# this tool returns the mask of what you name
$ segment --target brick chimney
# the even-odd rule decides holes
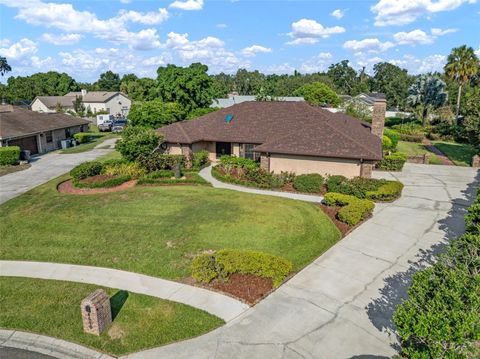
[[[381,138],[383,137],[384,127],[385,122],[386,104],[386,100],[384,99],[377,98],[374,103],[373,110],[371,130],[371,133]]]

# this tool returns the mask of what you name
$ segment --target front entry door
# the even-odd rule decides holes
[[[229,142],[216,142],[216,158],[218,159],[223,155],[231,155],[231,143]]]

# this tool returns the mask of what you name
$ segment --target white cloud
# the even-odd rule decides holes
[[[219,24],[217,24],[216,27],[219,28],[227,28],[228,27],[227,24],[221,23]]]
[[[104,20],[99,19],[96,14],[88,11],[77,11],[71,4],[59,3],[45,3],[39,0],[29,0],[21,1],[5,0],[0,0],[5,5],[18,8],[18,13],[14,18],[24,20],[27,24],[44,26],[48,28],[54,28],[71,33],[86,34],[91,34],[96,37],[110,41],[116,44],[127,44],[134,49],[145,50],[158,48],[160,44],[158,35],[155,29],[146,29],[136,32],[131,32],[127,30],[126,23],[131,22],[135,22],[143,24],[157,24],[167,18],[168,14],[165,9],[161,9],[157,12],[142,13],[134,11],[121,11],[118,16]]]
[[[211,72],[233,72],[242,67],[249,68],[250,62],[240,60],[233,52],[226,49],[223,41],[215,37],[209,36],[200,40],[194,41],[190,41],[187,34],[182,34],[171,32],[167,36],[168,38],[165,45],[166,48],[172,50],[174,54],[178,56],[183,64],[188,65],[192,62],[197,62],[199,61],[208,65]]]
[[[333,56],[330,52],[322,52],[315,56],[314,56],[303,63],[300,68],[300,72],[304,73],[308,73],[321,72],[326,70],[330,64]]]
[[[438,54],[434,54],[421,59],[415,57],[411,55],[405,55],[400,59],[392,59],[387,61],[393,64],[406,69],[413,74],[420,74],[429,72],[442,71],[447,59],[445,55]]]
[[[382,42],[377,38],[368,38],[361,40],[351,40],[347,41],[343,44],[343,48],[353,51],[361,52],[366,51],[372,53],[377,53],[386,51],[391,48],[395,46],[392,42]]]
[[[56,45],[72,45],[78,43],[83,36],[79,34],[60,34],[44,33],[41,37],[40,39],[45,42]]]
[[[117,21],[123,22],[129,22],[140,23],[146,25],[156,25],[161,23],[168,19],[169,15],[167,10],[163,8],[159,8],[157,12],[152,12],[142,13],[135,11],[131,11],[121,10],[118,16],[116,17]]]
[[[0,48],[0,56],[6,57],[8,61],[9,60],[13,62],[19,61],[23,59],[36,53],[38,49],[36,43],[26,38],[24,38],[19,41],[15,43],[11,44],[8,40],[4,42],[5,46]]]
[[[401,45],[411,45],[426,44],[430,44],[434,42],[434,38],[423,31],[419,29],[408,32],[399,32],[393,35],[396,42]]]
[[[475,53],[479,58],[480,56],[480,46],[475,52]]]
[[[321,38],[327,38],[334,34],[337,34],[345,32],[345,28],[339,26],[329,27],[325,27],[321,24],[314,20],[308,19],[300,19],[299,21],[292,23],[292,31],[288,35],[294,39],[286,43],[291,45],[308,44],[312,44],[317,42]]]
[[[196,10],[200,10],[203,8],[204,2],[203,0],[187,0],[185,1],[177,0],[175,1],[169,5],[169,7],[188,11]]]
[[[426,14],[452,10],[457,8],[464,3],[475,3],[477,0],[407,0],[380,0],[378,3],[371,7],[371,11],[376,14],[375,21],[375,26],[404,25],[413,22],[418,18]]]
[[[442,36],[451,33],[453,33],[457,32],[457,29],[451,28],[443,30],[439,28],[432,28],[431,30],[431,34],[434,36]]]
[[[257,53],[269,53],[273,51],[271,50],[273,49],[258,45],[252,45],[252,46],[244,48],[241,52],[242,54],[243,55],[247,57],[252,57],[256,56]]]
[[[295,68],[288,63],[282,63],[284,64],[279,64],[271,65],[262,70],[263,73],[270,74],[292,74],[295,70]]]
[[[340,9],[337,9],[333,11],[330,15],[338,19],[340,19],[344,17],[345,13],[345,11]]]
[[[5,47],[11,44],[11,41],[8,39],[0,39],[0,47]]]

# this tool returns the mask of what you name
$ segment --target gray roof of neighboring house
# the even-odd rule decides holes
[[[85,102],[103,103],[106,102],[116,95],[120,94],[128,98],[126,95],[120,92],[98,91],[94,91],[90,92],[87,92],[83,97],[81,92],[70,92],[65,95],[66,96],[82,96],[82,101]]]
[[[41,113],[21,108],[9,106],[0,106],[0,139],[9,139],[54,130],[89,124],[89,121],[76,117],[60,113]]]
[[[32,102],[32,103],[37,99],[41,101],[47,108],[52,108],[52,109],[56,107],[58,103],[63,107],[66,108],[73,108],[73,101],[75,100],[75,96],[37,96]]]
[[[255,101],[256,96],[246,95],[229,95],[229,98],[224,98],[214,99],[212,105],[209,107],[215,107],[224,108],[232,106],[243,102],[250,101]],[[284,97],[279,97],[275,100],[280,101],[289,101],[287,102],[296,101],[304,101],[304,97],[291,97],[288,96]]]
[[[332,113],[318,107],[312,106],[305,102],[287,102],[283,101],[263,102],[250,101],[242,103],[210,113],[193,120],[177,122],[157,130],[164,135],[167,142],[189,144],[201,141],[211,141],[258,144],[254,150],[259,152],[341,158],[372,160],[382,160],[382,146],[380,138],[372,134],[370,130],[370,125],[359,120],[341,113]],[[225,120],[227,115],[233,115],[232,121]]]
[[[377,99],[384,99],[386,98],[385,94],[381,93],[362,93],[352,98],[354,99],[352,100],[359,101],[360,101],[367,105],[372,106]]]

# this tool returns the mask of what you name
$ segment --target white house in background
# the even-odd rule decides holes
[[[55,109],[59,103],[64,110],[73,110],[73,103],[76,97],[82,97],[82,102],[86,110],[90,109],[91,113],[106,112],[115,116],[119,115],[125,118],[128,114],[131,106],[131,100],[124,94],[120,92],[96,91],[89,92],[83,89],[81,92],[70,92],[63,96],[37,96],[33,101],[31,105],[31,110],[39,112],[55,112]]]
[[[213,103],[210,107],[226,108],[243,102],[252,101],[256,101],[256,96],[250,95],[239,95],[235,93],[228,94],[228,98],[223,98],[213,99]],[[303,97],[295,97],[287,96],[285,97],[281,97],[275,98],[275,101],[283,101],[290,102],[305,101]]]

